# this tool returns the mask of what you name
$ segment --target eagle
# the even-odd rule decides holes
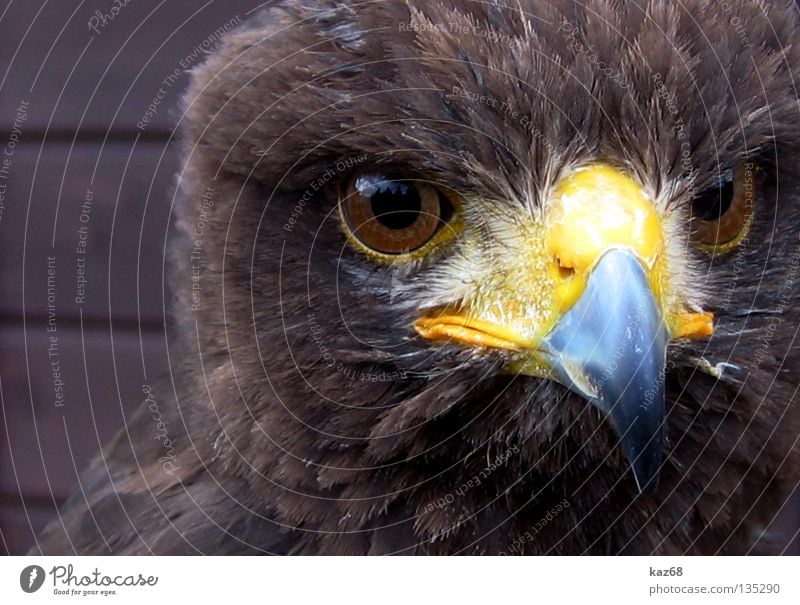
[[[173,301],[169,364],[160,383],[145,388],[143,405],[82,475],[79,487],[38,539],[34,554],[741,554],[778,552],[774,519],[800,481],[797,317],[800,289],[799,9],[790,0],[728,2],[644,0],[388,0],[278,0],[260,9],[193,70],[180,115],[182,165],[172,206],[178,231],[170,240]]]

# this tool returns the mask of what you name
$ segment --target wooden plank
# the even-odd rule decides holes
[[[29,102],[23,137],[30,137],[46,129],[70,135],[78,130],[103,133],[110,129],[133,130],[163,89],[159,107],[144,131],[151,134],[169,132],[176,119],[171,111],[186,83],[185,71],[200,63],[223,31],[245,20],[248,11],[264,3],[257,0],[168,0],[140,0],[125,3],[111,19],[115,0],[90,0],[79,3],[56,3],[43,0],[16,0],[9,3],[0,23],[0,131],[9,131],[21,101]]]
[[[23,144],[16,149],[7,179],[0,179],[0,199],[4,206],[0,219],[0,255],[5,261],[0,276],[0,314],[14,316],[22,314],[23,298],[29,318],[46,316],[51,301],[59,318],[77,318],[82,310],[85,319],[104,320],[162,322],[165,240],[170,228],[170,207],[178,163],[171,150],[158,143],[132,143],[107,145]]]
[[[55,506],[48,506],[26,505],[6,503],[0,500],[0,555],[24,555],[33,546],[36,536],[56,515]]]
[[[154,333],[144,334],[140,347],[138,332],[115,332],[113,337],[103,330],[85,330],[82,338],[80,331],[58,326],[55,332],[48,332],[45,323],[28,324],[26,335],[20,326],[0,328],[0,374],[3,402],[3,444],[0,450],[0,493],[17,498],[35,498],[39,501],[60,501],[78,486],[77,475],[123,425],[144,399],[142,387],[158,380],[167,372],[166,347],[162,334]],[[53,337],[56,337],[57,356],[51,356]]]

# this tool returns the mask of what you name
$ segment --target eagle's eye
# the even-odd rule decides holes
[[[692,228],[694,241],[702,247],[724,252],[736,246],[746,234],[750,226],[757,197],[756,166],[750,162],[739,166],[735,169],[729,169],[720,176],[716,184],[696,197],[692,203]]]
[[[353,176],[342,191],[339,206],[343,227],[351,242],[368,252],[399,257],[416,252],[423,252],[453,231],[451,223],[455,212],[450,196],[432,185],[423,182],[403,179],[392,179],[380,174],[370,173]]]

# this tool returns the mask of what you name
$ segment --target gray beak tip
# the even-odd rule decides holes
[[[641,443],[646,437],[632,439],[630,444],[624,437],[622,441],[622,445],[628,458],[631,462],[631,467],[638,490],[643,495],[652,495],[658,487],[661,461],[661,449],[660,428],[650,435],[650,441],[642,448]]]

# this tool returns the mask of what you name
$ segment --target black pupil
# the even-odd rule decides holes
[[[696,198],[693,204],[695,216],[706,221],[713,221],[718,220],[727,212],[731,205],[734,193],[734,183],[732,178],[725,180],[715,187],[711,188]]]
[[[378,221],[384,226],[391,229],[400,230],[408,228],[418,220],[422,206],[422,202],[417,188],[412,185],[398,181],[381,183],[370,199],[372,212]]]

